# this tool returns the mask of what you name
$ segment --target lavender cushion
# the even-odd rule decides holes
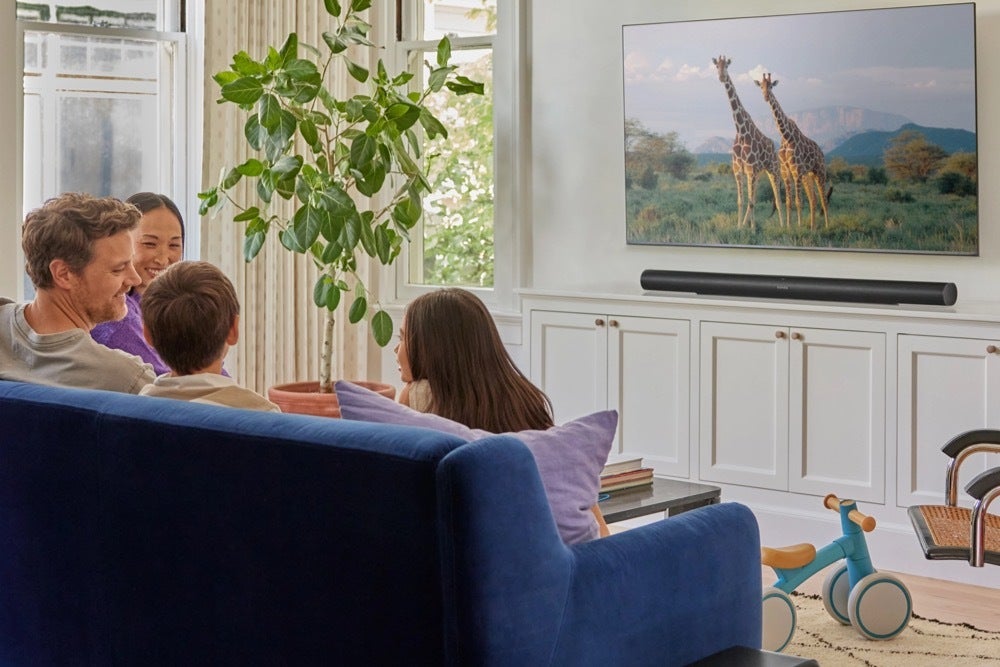
[[[598,494],[600,473],[607,459],[617,427],[618,412],[611,410],[594,413],[546,430],[531,430],[508,434],[521,439],[534,456],[541,480],[562,539],[567,544],[579,543],[598,537],[599,529],[590,508],[595,504]],[[473,429],[438,415],[418,412],[355,384],[339,380],[335,386],[344,419],[423,427],[447,433],[468,441],[476,440],[494,434],[478,429]]]

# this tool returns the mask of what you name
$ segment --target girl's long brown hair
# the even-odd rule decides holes
[[[496,433],[548,428],[554,425],[550,400],[538,387],[534,386],[514,364],[502,342],[491,316],[482,301],[471,292],[456,288],[445,288],[417,297],[407,308],[402,335],[414,380],[428,380],[432,396],[431,412],[468,426]]]

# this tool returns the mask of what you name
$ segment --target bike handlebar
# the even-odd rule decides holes
[[[871,532],[876,526],[876,521],[874,517],[862,513],[856,509],[849,510],[848,518],[860,527],[865,532]],[[840,506],[842,502],[835,494],[828,494],[823,501],[824,506],[833,511],[840,511]],[[842,501],[846,503],[851,501]]]

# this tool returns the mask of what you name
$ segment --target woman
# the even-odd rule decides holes
[[[503,345],[493,320],[483,302],[471,292],[456,288],[445,288],[419,296],[406,309],[400,331],[400,341],[395,350],[403,384],[399,401],[415,410],[436,414],[472,428],[498,433],[548,429],[554,425],[551,402],[516,366]],[[596,503],[592,508],[602,536],[610,534]]]
[[[140,301],[146,288],[163,270],[183,258],[184,233],[183,219],[176,204],[166,195],[142,192],[133,195],[126,200],[140,210],[142,217],[135,235],[133,263],[143,283],[132,288],[126,297],[128,312],[122,320],[102,323],[91,331],[92,338],[108,347],[122,350],[138,356],[153,366],[157,375],[169,372],[169,368],[143,337]]]

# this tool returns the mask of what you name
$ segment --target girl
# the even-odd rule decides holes
[[[153,366],[157,375],[169,372],[169,368],[143,337],[140,301],[145,289],[162,271],[182,258],[184,239],[184,225],[179,209],[173,201],[164,195],[141,191],[125,200],[138,208],[143,215],[134,237],[133,264],[143,283],[133,287],[126,297],[128,312],[122,320],[106,322],[95,327],[91,332],[92,338],[108,347],[119,349],[138,356]]]
[[[498,433],[548,429],[554,425],[551,402],[516,366],[503,345],[493,320],[483,302],[471,292],[456,288],[445,288],[420,296],[410,303],[404,315],[398,344],[395,349],[403,385],[399,401],[415,410],[437,414],[470,427]],[[596,503],[592,508],[603,537],[610,534]]]

